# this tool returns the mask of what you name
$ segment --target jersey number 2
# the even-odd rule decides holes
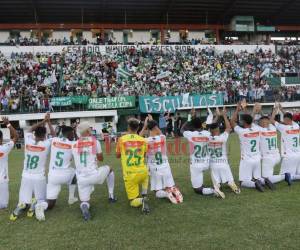
[[[127,149],[126,152],[127,157],[128,155],[127,162],[127,166],[130,167],[136,165],[134,166],[139,166],[141,162],[141,156],[139,154],[141,151],[141,149],[134,149],[136,150],[131,149]],[[135,161],[133,162],[131,162],[134,157]]]

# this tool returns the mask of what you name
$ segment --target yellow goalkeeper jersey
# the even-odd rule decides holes
[[[145,155],[147,152],[147,144],[146,139],[136,134],[128,134],[119,138],[117,145],[116,151],[121,154],[121,160],[124,178],[128,175],[133,174],[144,173],[148,171],[145,162]]]

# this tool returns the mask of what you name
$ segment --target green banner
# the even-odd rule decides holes
[[[133,96],[125,96],[123,97],[115,97],[95,98],[90,98],[88,102],[88,108],[91,109],[100,109],[98,110],[105,109],[113,109],[130,108],[135,107],[135,97]]]
[[[53,97],[55,98],[51,98],[51,104],[53,107],[60,106],[70,106],[72,105],[72,101],[71,97]]]
[[[89,97],[87,96],[73,96],[71,97],[72,103],[73,104],[87,104],[89,99]]]
[[[165,96],[161,97],[151,96],[139,96],[139,103],[140,111],[144,113],[160,113],[169,112],[174,113],[177,109],[185,107],[195,107],[218,106],[223,106],[223,94],[212,94],[194,95],[190,95],[186,94],[182,96]]]

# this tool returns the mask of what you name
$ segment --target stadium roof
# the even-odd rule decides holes
[[[0,23],[91,23],[95,22],[102,23],[170,23],[185,24],[183,23],[196,24],[228,24],[233,16],[238,15],[247,15],[254,16],[256,21],[262,24],[279,25],[296,25],[300,24],[300,1],[294,0],[1,0],[0,17]]]

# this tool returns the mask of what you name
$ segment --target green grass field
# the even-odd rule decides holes
[[[9,222],[9,213],[17,203],[22,168],[23,150],[14,150],[10,155],[9,163],[10,181],[10,209],[5,211],[0,211],[0,249],[134,249],[276,249],[299,249],[300,219],[300,183],[295,183],[291,188],[284,183],[278,184],[275,192],[268,190],[263,193],[259,193],[255,190],[242,189],[242,193],[238,195],[231,193],[229,189],[225,189],[226,199],[222,200],[212,197],[205,197],[195,194],[190,185],[189,168],[186,156],[170,156],[174,178],[184,196],[184,202],[179,205],[174,205],[165,200],[157,200],[151,192],[150,196],[151,214],[146,216],[141,214],[140,209],[130,208],[126,198],[119,160],[112,155],[105,156],[105,163],[114,167],[116,174],[116,188],[115,192],[119,202],[110,205],[107,200],[107,190],[106,185],[98,186],[93,194],[91,204],[92,220],[86,223],[82,220],[78,202],[70,207],[67,203],[67,188],[64,187],[56,207],[52,211],[46,212],[46,222],[39,222],[34,218],[21,218],[15,222]],[[229,146],[230,161],[235,178],[237,178],[239,157],[239,144],[236,135],[231,135]],[[205,184],[211,185],[209,174],[206,173]]]

